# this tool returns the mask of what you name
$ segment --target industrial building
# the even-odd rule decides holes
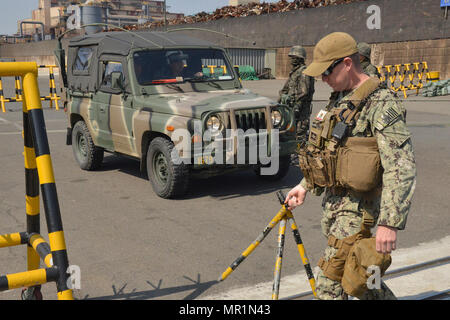
[[[343,31],[352,34],[357,41],[364,41],[370,44],[372,49],[371,57],[374,65],[379,66],[427,62],[429,71],[439,71],[441,80],[450,77],[450,64],[448,50],[450,42],[449,29],[449,20],[445,13],[445,8],[441,8],[435,0],[416,1],[412,0],[383,1],[377,0],[358,1],[354,0],[339,0],[339,5],[332,0],[309,2],[288,1],[268,4],[263,2],[248,5],[240,8],[224,7],[209,14],[200,13],[194,16],[187,16],[168,23],[167,30],[179,29],[177,32],[218,44],[226,49],[235,65],[251,65],[258,75],[267,74],[281,79],[288,77],[290,65],[287,53],[293,45],[303,45],[307,52],[307,63],[311,62],[314,44],[325,34],[335,31]],[[36,61],[40,64],[55,64],[53,51],[56,45],[53,40],[33,42],[25,44],[0,44],[0,58],[14,58],[23,61]],[[372,6],[378,6],[383,11],[381,30],[368,28],[367,23],[374,15],[366,10]],[[133,30],[148,30],[155,24],[154,30],[164,30],[159,23],[147,23]],[[125,10],[125,1],[114,7],[110,1],[110,14],[119,14],[118,10]],[[398,19],[397,12],[406,7],[412,8],[408,12],[408,19]],[[161,15],[161,9],[154,6],[147,6],[154,16]],[[52,5],[70,2],[51,0]],[[332,24],[318,24],[317,21],[332,21]],[[40,29],[35,26],[35,33],[38,37]],[[145,11],[140,8],[142,17]],[[317,8],[311,6],[317,2]],[[415,21],[414,25],[407,21]]]
[[[181,13],[172,13],[167,11],[170,7],[165,8],[165,1],[129,0],[80,0],[76,1],[72,0],[36,0],[38,8],[32,11],[31,18],[19,21],[18,22],[17,36],[31,40],[45,40],[53,39],[60,34],[67,30],[67,20],[74,12],[68,12],[67,8],[72,5],[79,6],[81,13],[81,23],[84,24],[95,22],[100,23],[107,23],[112,25],[121,26],[142,24],[150,21],[167,20],[179,18],[185,16]]]
[[[183,18],[184,13],[175,13],[169,12],[171,6],[166,6],[166,1],[162,0],[36,0],[38,7],[31,12],[31,18],[17,21],[17,33],[13,36],[2,36],[1,42],[7,42],[14,43],[55,39],[60,34],[67,30],[67,20],[74,12],[68,11],[68,7],[72,5],[80,6],[81,24],[94,23],[105,23],[122,27],[132,25],[141,25],[149,22],[166,21]],[[229,0],[229,5],[232,6],[244,5],[253,2],[261,2],[257,0]]]

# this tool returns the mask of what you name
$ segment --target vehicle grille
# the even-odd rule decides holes
[[[260,109],[237,110],[234,111],[235,118],[236,124],[236,129],[241,129],[245,131],[249,129],[254,129],[257,131],[263,129],[267,129],[266,118],[266,108],[258,108]]]

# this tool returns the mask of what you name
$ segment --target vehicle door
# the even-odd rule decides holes
[[[134,139],[132,125],[132,119],[134,111],[132,108],[132,96],[127,92],[126,85],[125,61],[119,58],[106,57],[100,60],[99,72],[101,73],[99,89],[94,95],[93,101],[96,105],[98,124],[101,137],[99,137],[106,149],[130,155],[135,155]],[[118,74],[120,74],[120,81],[113,81],[118,79]]]

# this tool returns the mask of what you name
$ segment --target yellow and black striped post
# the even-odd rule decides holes
[[[419,91],[423,86],[422,75],[419,70],[419,66],[420,62],[414,62],[413,65],[414,75],[418,74],[417,75],[417,79],[418,78],[416,85],[416,95],[418,95]]]
[[[20,78],[19,76],[15,76],[15,100],[19,102],[22,101],[22,91],[20,82]]]
[[[236,269],[238,265],[244,261],[246,257],[252,253],[256,248],[266,237],[270,232],[276,225],[282,219],[286,213],[282,208],[273,219],[269,223],[263,231],[250,246],[245,249],[239,257],[225,270],[219,278],[218,281],[223,281]]]
[[[53,262],[58,268],[59,277],[57,282],[58,298],[63,299],[72,298],[72,291],[68,288],[67,283],[68,276],[67,272],[68,266],[69,268],[63,229],[54,176],[44,119],[43,112],[39,95],[39,90],[37,82],[37,68],[35,73],[27,73],[23,78],[24,95],[29,116],[30,124],[32,131],[39,181],[42,193],[48,231],[48,235]]]
[[[19,76],[15,76],[14,85],[15,83],[15,97],[7,98],[4,97],[3,86],[2,88],[1,77],[0,80],[0,97],[2,105],[3,110],[4,108],[4,102],[21,102],[22,100],[22,91],[20,83],[20,78]],[[2,111],[5,112],[5,110]]]
[[[9,102],[7,101],[9,100],[5,99],[4,94],[2,82],[1,76],[0,78],[0,99],[1,107],[3,112],[6,112],[5,107],[5,102]]]
[[[277,300],[279,292],[281,272],[282,263],[282,259],[284,251],[285,235],[286,226],[288,219],[291,223],[291,227],[298,250],[308,278],[309,283],[312,289],[314,296],[317,297],[316,292],[314,275],[310,266],[303,243],[302,242],[298,228],[291,211],[287,209],[286,205],[284,203],[285,197],[281,190],[276,193],[282,206],[279,211],[266,227],[262,233],[258,237],[222,274],[217,281],[224,281],[245,259],[266,237],[275,226],[280,222],[278,241],[278,247],[274,273],[274,280],[272,294],[272,299]]]
[[[52,281],[56,282],[58,299],[73,300],[72,290],[68,286],[69,276],[67,272],[69,266],[60,211],[46,130],[37,79],[37,64],[33,62],[6,62],[0,64],[0,76],[21,76],[23,84],[24,155],[25,163],[27,232],[0,236],[0,247],[24,244],[28,244],[27,251],[28,271],[19,273],[0,276],[0,291],[23,287],[30,287],[40,285]],[[48,245],[39,233],[39,184],[41,189],[50,245]],[[41,257],[47,268],[39,268]]]
[[[407,98],[406,90],[407,88],[404,83],[406,76],[406,69],[405,65],[400,64],[396,64],[398,65],[395,65],[396,71],[399,77],[400,84],[399,85],[396,89],[397,90],[399,90],[403,92],[405,98]]]
[[[381,76],[380,75],[380,80],[381,82],[385,82],[386,80],[386,74],[387,73],[383,72],[383,67],[381,66],[376,66],[376,67],[378,71]]]
[[[400,90],[401,86],[401,69],[400,71],[401,64],[397,64],[393,66],[394,70],[394,74],[393,78],[392,85],[391,89],[395,91],[396,92]],[[400,85],[398,87],[395,83],[395,81],[398,79],[400,81]]]
[[[49,95],[47,96],[43,96],[42,95],[41,100],[49,101],[49,107],[53,109],[53,100],[55,103],[55,109],[59,111],[58,100],[59,99],[61,98],[57,96],[57,94],[55,81],[54,74],[54,68],[58,67],[55,65],[39,65],[39,68],[48,68],[49,70]]]
[[[407,74],[408,81],[408,85],[406,86],[405,84],[405,91],[408,90],[412,90],[416,89],[416,87],[413,82],[414,80],[415,72],[413,67],[411,70],[411,63],[406,63],[405,65],[404,63],[405,71],[406,76]]]
[[[303,264],[313,293],[315,297],[317,297],[316,293],[315,280],[314,275],[311,268],[308,257],[307,257],[305,249],[299,232],[297,225],[291,212],[288,215],[288,219],[290,220],[291,224],[291,228],[293,232],[294,238]]]
[[[282,260],[283,256],[285,239],[285,235],[287,220],[286,218],[283,218],[280,223],[279,229],[278,240],[277,256],[276,257],[274,273],[274,280],[272,292],[272,299],[274,300],[278,300],[280,283],[281,276]]]
[[[427,62],[422,62],[422,67],[420,72],[419,73],[419,80],[423,88],[424,82],[428,81],[425,79],[431,78],[430,73],[428,69],[428,67]],[[426,77],[423,76],[425,75]]]
[[[395,89],[394,87],[395,79],[396,81],[396,77],[395,70],[394,72],[392,68],[393,66],[391,65],[386,65],[384,66],[387,72],[387,77],[389,80],[390,84],[390,88],[393,90]]]
[[[23,109],[23,127],[24,149],[25,182],[26,217],[27,233],[29,235],[34,233],[39,234],[40,232],[40,206],[38,173],[37,169],[33,139],[31,131],[29,118],[26,101],[22,101]],[[27,266],[29,271],[39,269],[40,265],[40,257],[30,244],[27,244]]]

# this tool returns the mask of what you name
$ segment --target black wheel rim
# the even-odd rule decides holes
[[[157,182],[162,185],[166,185],[168,181],[169,177],[169,168],[168,163],[166,158],[162,152],[156,152],[153,158],[153,168],[154,176]]]
[[[87,157],[87,141],[85,136],[81,133],[77,133],[76,140],[78,153],[83,159]]]

